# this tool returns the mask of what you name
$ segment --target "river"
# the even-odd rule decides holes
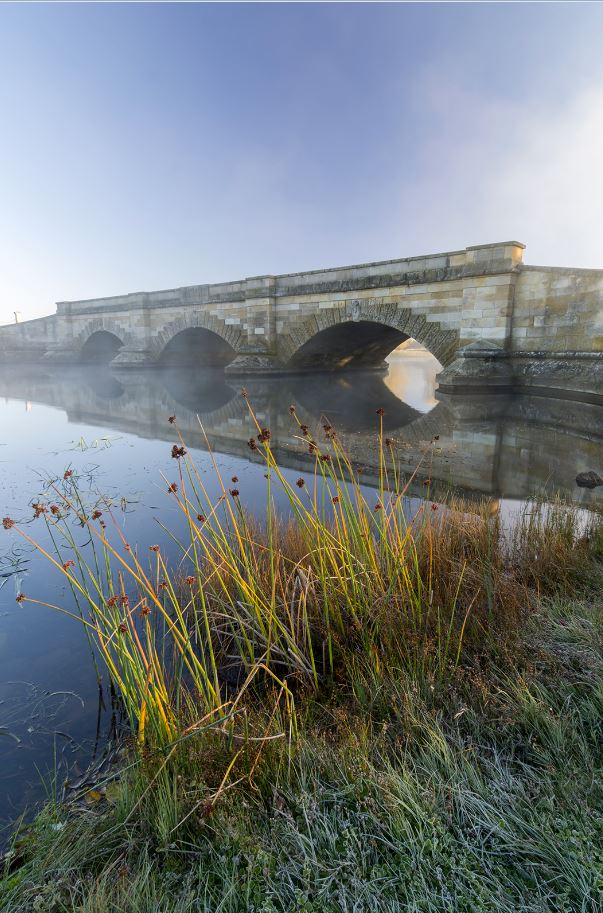
[[[176,415],[177,426],[208,484],[219,493],[206,445],[209,441],[225,479],[236,475],[243,505],[261,515],[267,502],[264,469],[246,446],[253,429],[246,405],[250,401],[262,426],[271,428],[271,444],[291,479],[312,469],[313,459],[302,446],[288,407],[293,404],[301,421],[314,429],[327,416],[357,464],[362,465],[367,486],[377,477],[376,409],[384,409],[383,426],[402,469],[410,475],[420,466],[409,489],[410,501],[426,497],[425,479],[431,479],[429,495],[436,499],[452,489],[470,499],[488,496],[509,512],[530,495],[561,493],[586,508],[602,506],[603,488],[588,490],[575,485],[577,472],[600,471],[603,407],[536,396],[487,395],[468,397],[437,396],[436,361],[427,354],[409,351],[391,356],[388,374],[311,375],[236,380],[219,373],[180,371],[111,373],[104,368],[59,369],[14,367],[0,371],[0,515],[13,518],[44,544],[49,544],[43,519],[34,520],[31,507],[48,481],[72,470],[85,490],[110,496],[129,541],[143,548],[157,542],[169,550],[169,539],[158,521],[177,531],[182,520],[167,495],[167,484],[175,468],[169,454],[176,435],[167,417]],[[0,829],[0,845],[8,824],[43,798],[50,779],[76,778],[101,756],[117,724],[108,694],[99,690],[82,626],[44,606],[15,602],[20,591],[52,604],[69,605],[72,598],[58,572],[13,531],[0,530]],[[240,396],[243,384],[249,397]]]

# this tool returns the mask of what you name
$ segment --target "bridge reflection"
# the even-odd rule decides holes
[[[451,488],[469,496],[484,494],[495,497],[524,498],[538,491],[560,491],[586,505],[603,503],[603,491],[576,488],[575,474],[592,468],[598,471],[603,435],[603,409],[596,405],[535,396],[477,395],[464,397],[440,395],[434,408],[424,414],[401,400],[390,387],[392,377],[355,371],[349,374],[250,378],[245,381],[250,401],[262,425],[271,428],[273,446],[283,465],[306,471],[314,460],[301,445],[298,430],[288,411],[293,403],[301,422],[318,429],[324,415],[334,426],[355,463],[364,466],[366,482],[376,481],[379,471],[376,409],[384,408],[384,429],[404,472],[411,473],[421,464],[410,493],[425,494],[424,479],[431,478],[434,497]],[[172,369],[150,372],[130,372],[116,377],[104,369],[37,367],[0,372],[0,396],[54,406],[64,411],[71,422],[100,426],[145,438],[172,441],[174,432],[166,417],[176,413],[179,428],[189,447],[205,449],[207,436],[214,451],[251,458],[246,442],[254,430],[239,384],[219,371],[200,373]]]

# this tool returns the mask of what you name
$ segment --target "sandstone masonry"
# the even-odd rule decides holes
[[[160,363],[167,346],[176,338],[200,330],[220,344],[230,373],[264,373],[380,366],[385,356],[403,340],[413,336],[441,361],[440,387],[448,391],[487,384],[502,389],[518,386],[552,387],[584,397],[603,397],[603,271],[527,266],[523,264],[523,243],[505,242],[426,256],[275,276],[260,276],[237,281],[58,303],[53,316],[0,328],[0,358],[3,362],[40,360],[61,363],[80,362],[94,339],[111,333],[118,349],[110,364],[117,369],[151,367]]]

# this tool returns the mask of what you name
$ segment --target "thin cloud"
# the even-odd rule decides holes
[[[582,91],[561,107],[532,105],[528,110],[518,97],[514,102],[494,102],[473,92],[467,94],[456,88],[438,93],[432,111],[431,139],[425,144],[421,176],[410,185],[401,180],[399,229],[402,244],[407,237],[427,250],[436,243],[441,249],[512,238],[527,243],[526,260],[535,264],[603,268],[603,221],[600,214],[603,192],[603,89],[591,88]]]

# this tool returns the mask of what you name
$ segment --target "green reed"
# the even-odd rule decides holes
[[[261,522],[250,517],[242,505],[236,479],[227,482],[208,443],[219,494],[212,498],[177,429],[172,454],[178,469],[177,482],[165,480],[167,493],[185,519],[186,535],[182,542],[166,529],[178,545],[190,571],[186,576],[168,566],[158,544],[143,553],[128,542],[107,500],[87,508],[71,470],[47,488],[48,504],[34,504],[34,512],[49,526],[54,555],[7,517],[3,523],[31,542],[66,579],[77,601],[77,613],[55,604],[50,607],[79,619],[122,697],[140,745],[168,746],[201,721],[221,721],[232,739],[245,695],[275,703],[269,721],[279,720],[291,739],[296,728],[294,695],[350,684],[359,667],[377,673],[384,667],[401,668],[432,689],[446,682],[467,652],[508,638],[530,606],[529,592],[537,573],[539,586],[545,586],[560,561],[568,566],[582,534],[575,510],[558,501],[537,514],[527,510],[510,533],[502,534],[498,512],[490,502],[472,505],[450,498],[444,506],[423,500],[414,512],[409,509],[408,490],[421,473],[422,464],[406,479],[396,463],[392,442],[383,436],[382,411],[378,410],[379,485],[369,491],[328,421],[314,437],[290,407],[299,443],[314,460],[308,474],[291,484],[278,463],[270,443],[271,435],[248,406],[255,432],[249,443],[252,459],[263,465],[267,479],[267,505]],[[273,495],[276,490],[286,497],[292,519],[284,522],[275,511]],[[73,530],[86,529],[90,542],[78,545]],[[41,600],[21,594],[18,601],[49,605]]]

